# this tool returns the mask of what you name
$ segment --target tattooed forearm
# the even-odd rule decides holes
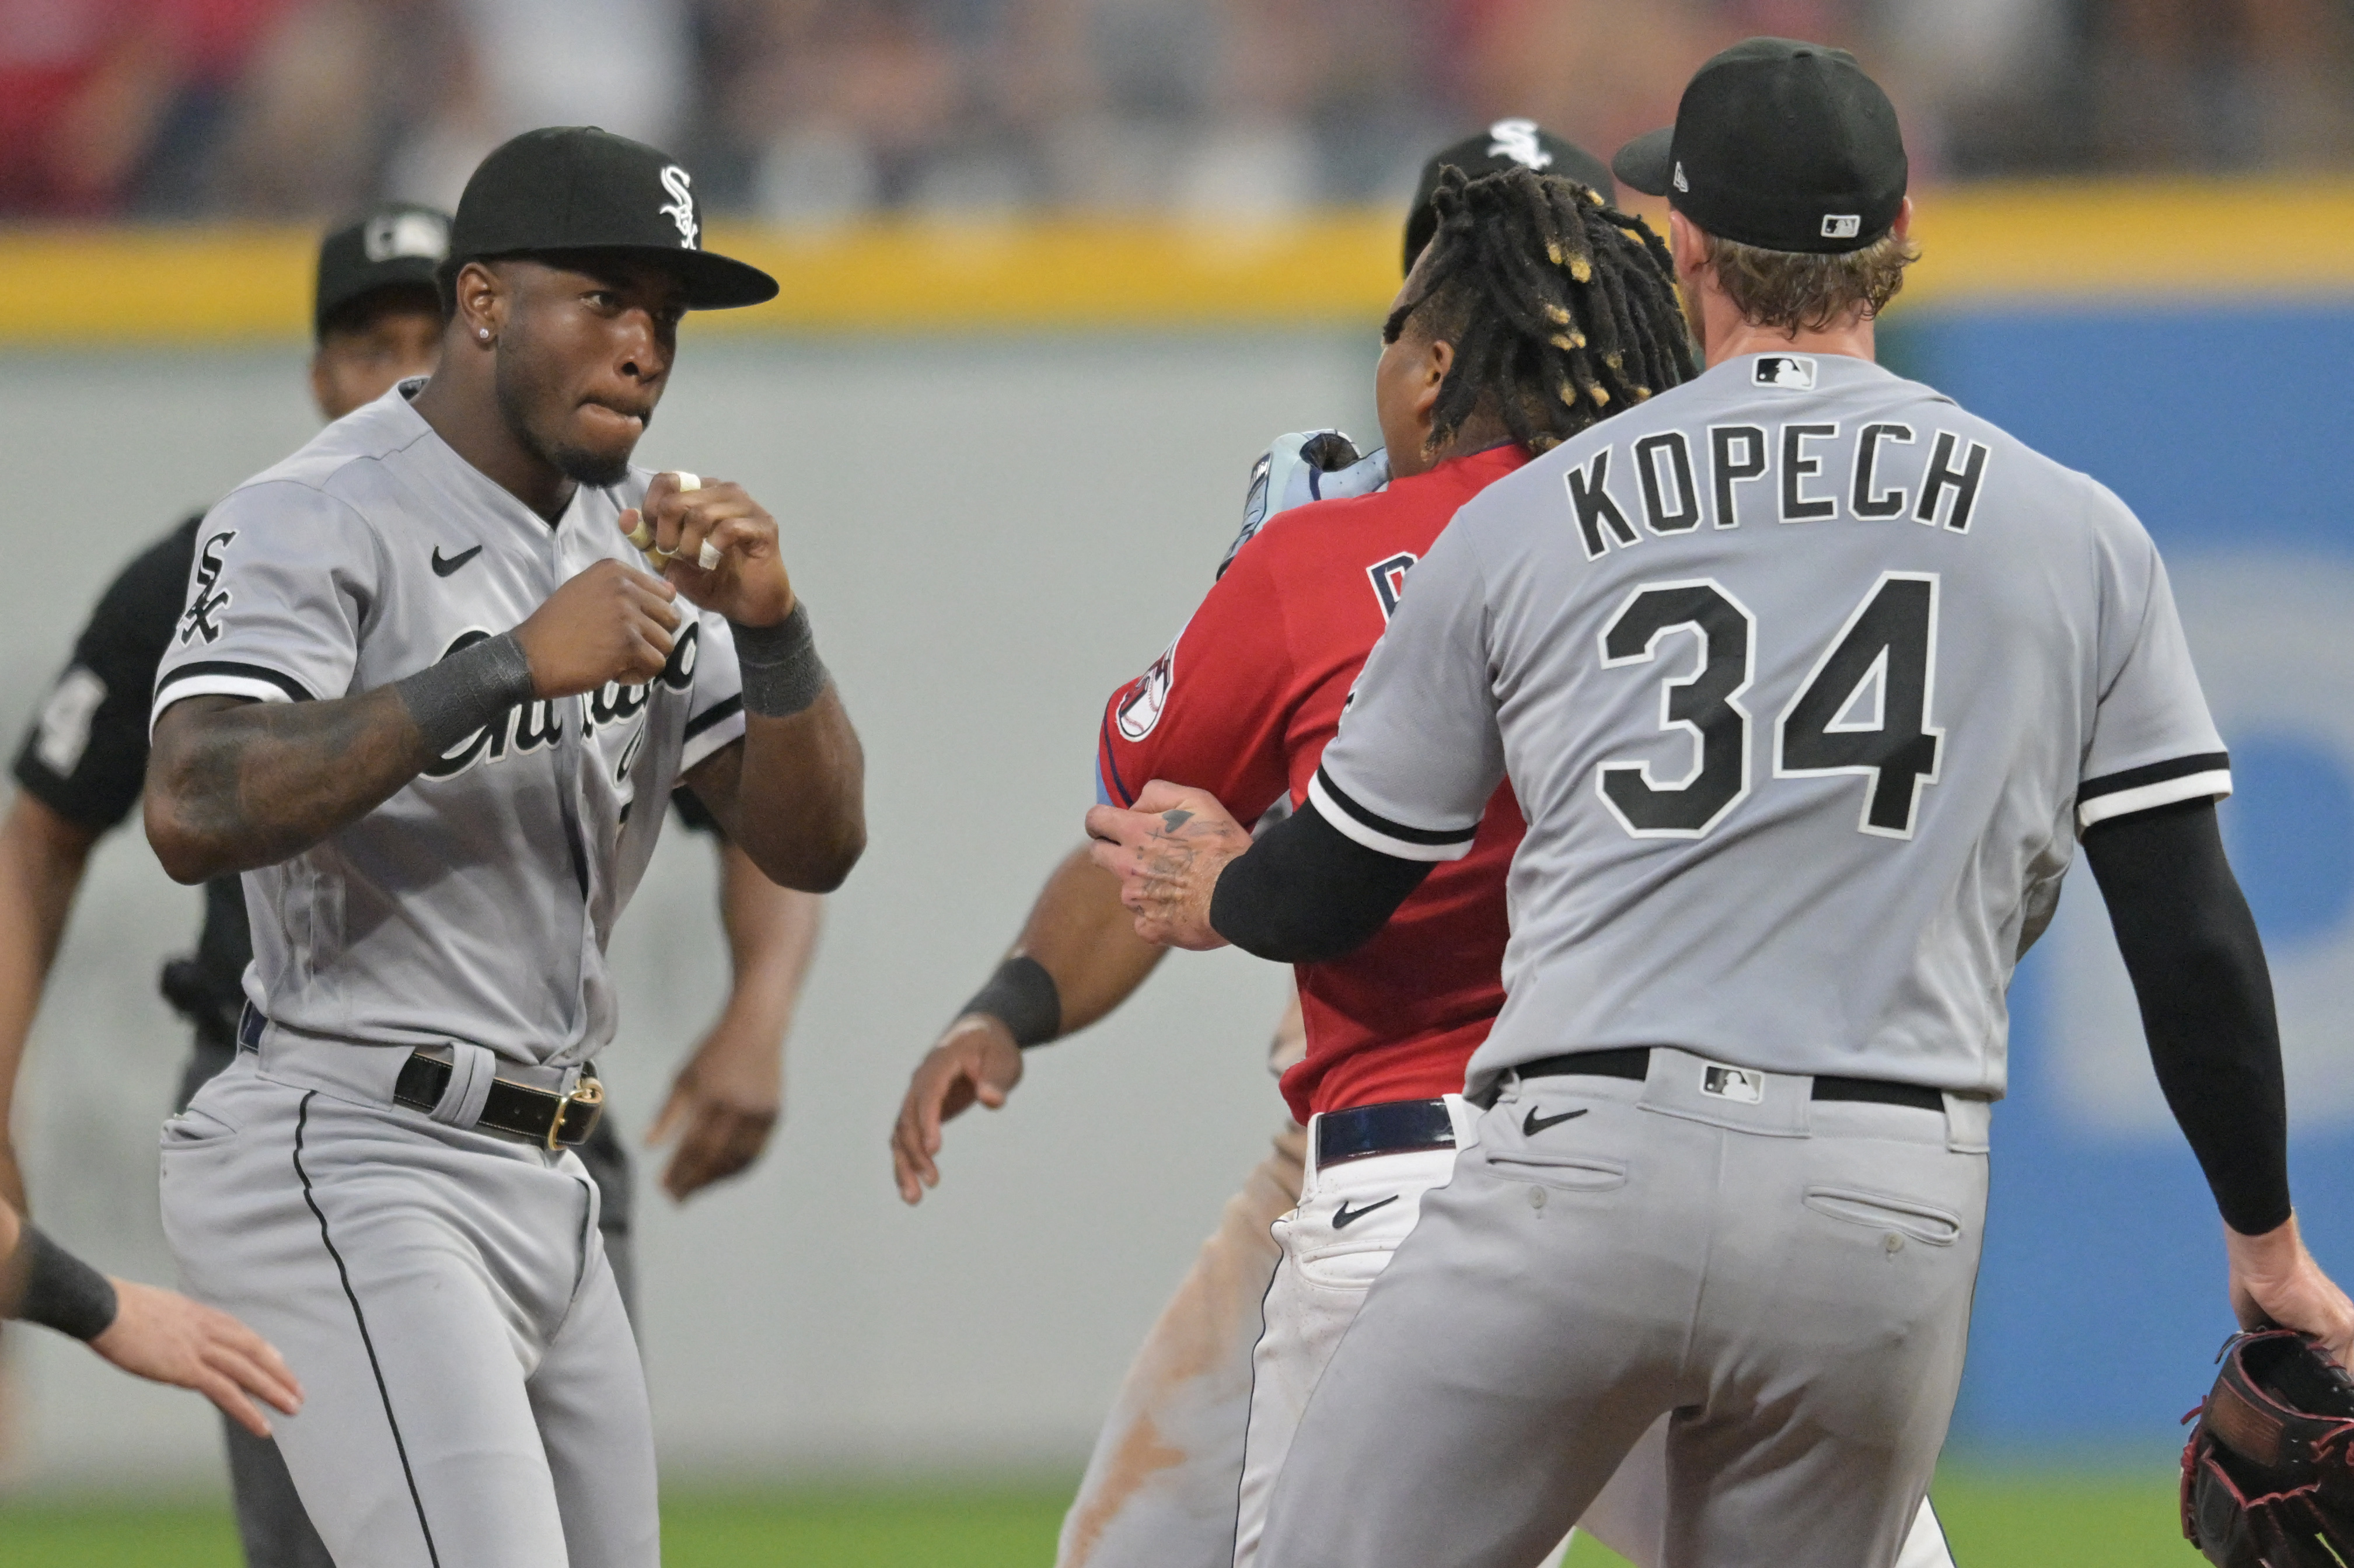
[[[431,759],[430,749],[398,691],[386,686],[351,698],[293,705],[249,703],[220,696],[193,697],[171,706],[155,726],[145,787],[144,813],[148,835],[168,874],[188,884],[289,859],[374,809],[412,779]]]

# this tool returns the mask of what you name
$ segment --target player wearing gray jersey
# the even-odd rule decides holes
[[[1273,1501],[1262,1558],[1273,1568],[1509,1568],[1576,1517],[1650,1422],[1670,1414],[1667,1564],[1886,1568],[1928,1482],[1958,1381],[1984,1219],[1989,1102],[2003,1091],[2010,969],[2041,928],[2080,840],[2110,902],[2164,1085],[2217,1193],[2238,1312],[2317,1331],[2341,1360],[2354,1342],[2354,1309],[2302,1250],[2288,1201],[2279,1056],[2260,943],[2221,849],[2211,803],[2231,787],[2155,547],[2115,496],[1872,360],[1872,322],[1912,256],[1895,112],[1845,54],[1761,38],[1711,60],[1687,90],[1675,128],[1620,154],[1619,178],[1670,198],[1673,254],[1709,370],[1564,444],[1468,503],[1418,565],[1302,810],[1254,846],[1212,799],[1166,783],[1088,821],[1147,937],[1295,959],[1348,949],[1379,924],[1430,863],[1462,854],[1496,783],[1508,773],[1531,824],[1511,872],[1506,1008],[1469,1068],[1468,1093],[1491,1108],[1368,1299],[1310,1400]]]
[[[167,1126],[163,1181],[166,1232],[194,1291],[268,1327],[311,1396],[278,1436],[304,1505],[342,1568],[474,1563],[550,1568],[648,1568],[660,1560],[650,1424],[638,1356],[597,1230],[597,1193],[577,1158],[601,1103],[592,1062],[616,1024],[606,944],[651,855],[673,786],[684,781],[771,881],[816,892],[838,885],[863,848],[860,751],[782,567],[774,522],[737,486],[631,469],[628,459],[666,386],[684,312],[758,302],[776,292],[765,273],[702,250],[689,175],[655,150],[589,129],[534,132],[492,153],[466,187],[440,280],[450,319],[439,368],[346,418],[217,506],[201,533],[184,615],[158,675],[145,820],[164,868],[185,881],[242,871],[256,938],[239,1058]]]

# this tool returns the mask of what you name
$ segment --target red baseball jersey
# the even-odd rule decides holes
[[[1394,609],[1409,570],[1467,500],[1529,460],[1524,450],[1508,444],[1449,461],[1370,496],[1313,503],[1277,514],[1238,553],[1168,651],[1145,673],[1113,694],[1099,726],[1098,790],[1102,799],[1126,807],[1153,778],[1211,790],[1240,821],[1253,822],[1279,800],[1302,801],[1362,666]],[[1438,865],[1373,939],[1342,959],[1296,966],[1307,1031],[1307,1057],[1284,1075],[1281,1086],[1294,1116],[1461,1091],[1468,1062],[1504,1003],[1500,969],[1509,932],[1504,878],[1525,826],[1508,783],[1498,789],[1468,856]]]

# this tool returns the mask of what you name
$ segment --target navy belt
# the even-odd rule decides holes
[[[1444,1099],[1431,1098],[1382,1103],[1319,1114],[1316,1118],[1316,1164],[1320,1171],[1348,1161],[1382,1155],[1454,1148],[1453,1121]]]
[[[1630,1047],[1549,1056],[1518,1065],[1514,1070],[1522,1079],[1564,1075],[1600,1075],[1639,1081],[1648,1077],[1650,1051],[1649,1047]],[[1847,1076],[1819,1075],[1813,1078],[1812,1098],[1820,1101],[1865,1101],[1943,1112],[1945,1106],[1943,1092],[1923,1086]]]

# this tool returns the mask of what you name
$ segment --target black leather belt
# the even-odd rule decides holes
[[[1565,1075],[1601,1075],[1639,1081],[1648,1077],[1650,1051],[1649,1047],[1628,1047],[1600,1051],[1559,1054],[1520,1065],[1514,1071],[1522,1078]],[[1942,1092],[1925,1086],[1882,1080],[1819,1075],[1813,1078],[1812,1099],[1823,1101],[1866,1101],[1941,1112],[1946,1108]]]
[[[603,1093],[592,1064],[585,1067],[578,1086],[569,1096],[494,1077],[475,1126],[525,1138],[550,1149],[579,1147],[589,1139],[601,1116]],[[397,1076],[394,1097],[397,1104],[429,1113],[439,1104],[453,1070],[451,1064],[413,1051]],[[242,1008],[238,1027],[238,1044],[240,1050],[258,1052],[268,1019],[249,1001]]]
[[[494,1077],[475,1127],[508,1133],[540,1143],[548,1149],[575,1148],[588,1141],[601,1115],[604,1093],[591,1065],[585,1068],[575,1090],[569,1096]],[[401,1106],[429,1112],[440,1103],[453,1070],[452,1065],[415,1051],[402,1066],[396,1082],[394,1098]]]
[[[1383,1103],[1318,1114],[1316,1165],[1320,1170],[1356,1160],[1381,1155],[1454,1148],[1453,1122],[1444,1099],[1431,1098]]]

